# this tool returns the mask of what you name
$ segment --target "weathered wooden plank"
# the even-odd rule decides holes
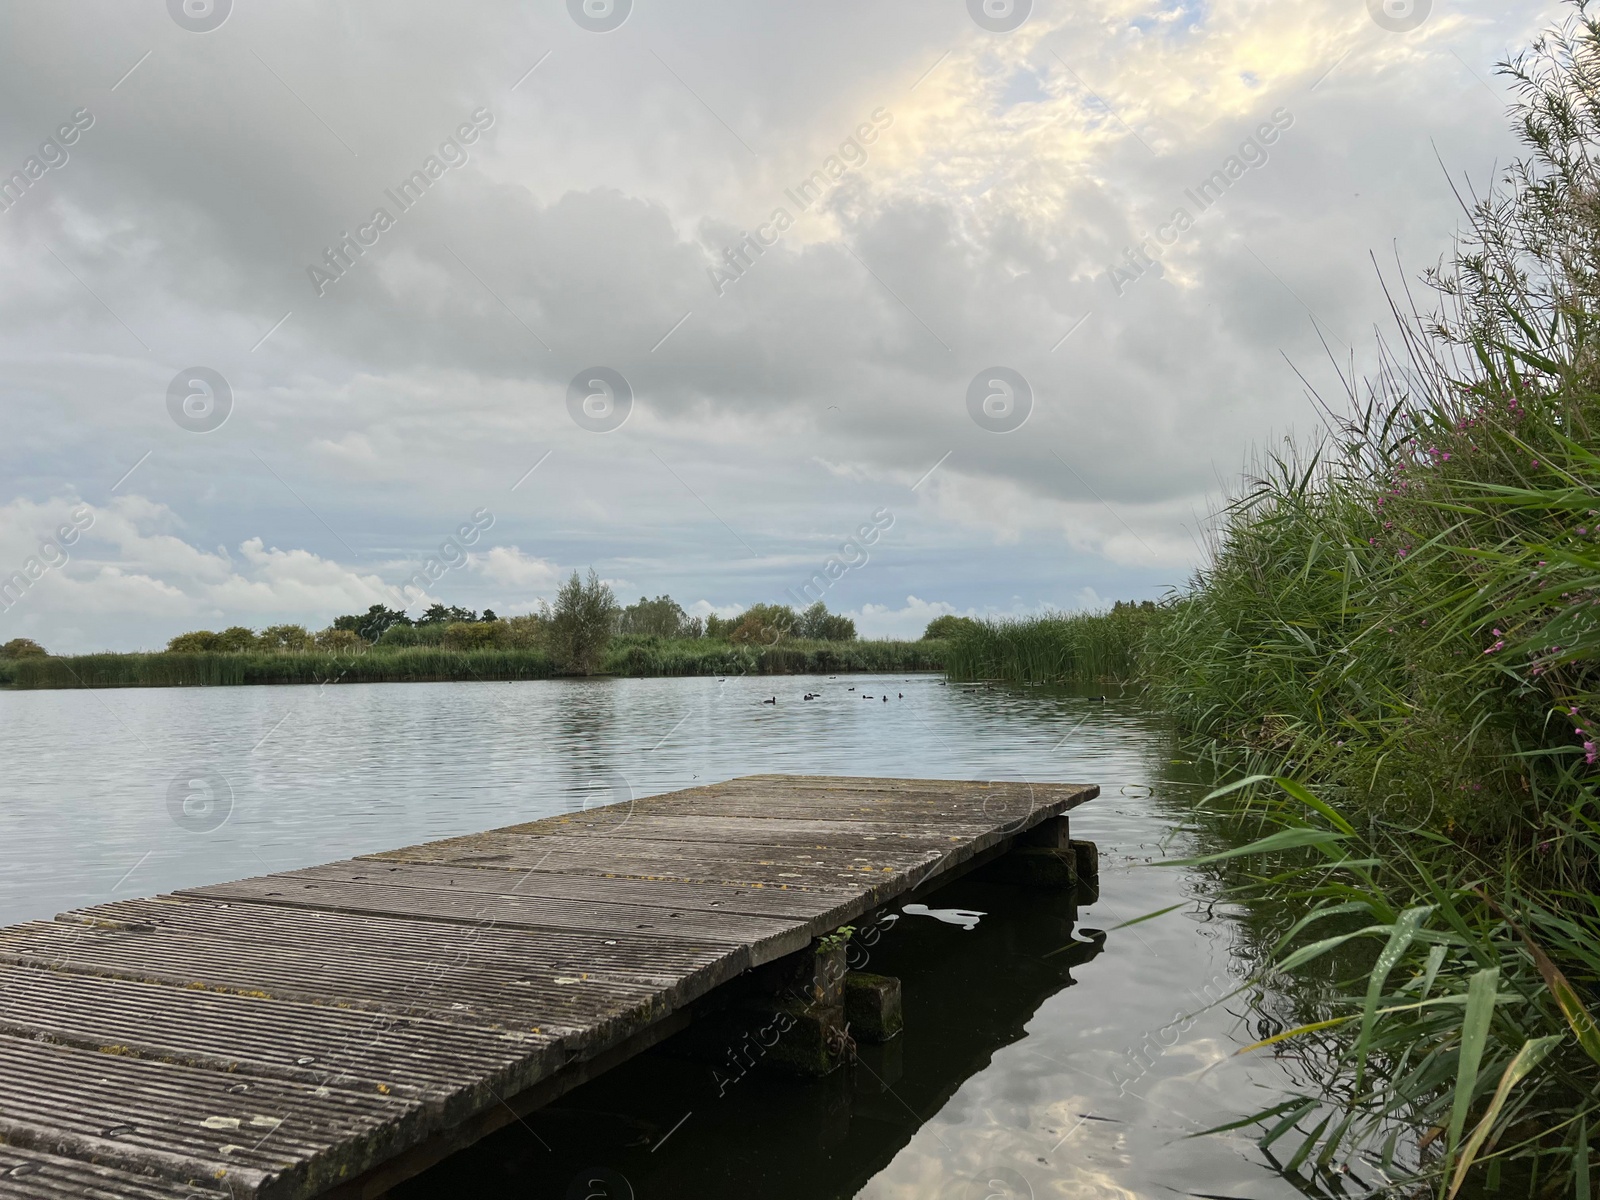
[[[652,930],[673,938],[691,938],[697,943],[725,943],[729,948],[748,947],[763,961],[801,948],[808,940],[808,922],[723,912],[626,905],[600,901],[551,898],[532,886],[524,894],[417,889],[372,882],[343,882],[289,875],[274,875],[181,892],[185,897],[270,903],[383,916],[409,917],[505,928],[569,929],[611,934],[621,931]]]
[[[191,1200],[230,1196],[230,1192],[210,1179],[172,1180],[127,1169],[67,1158],[45,1152],[0,1144],[0,1196],[7,1200]]]
[[[496,832],[533,836],[546,835],[584,836],[601,835],[678,844],[700,842],[771,847],[804,847],[882,842],[890,846],[926,847],[982,836],[996,827],[995,820],[963,818],[933,821],[839,820],[743,813],[714,815],[637,811],[622,823],[595,813],[572,814]]]
[[[245,1083],[235,1076],[0,1036],[0,1138],[10,1145],[91,1161],[113,1162],[174,1181],[205,1178],[259,1197],[314,1194],[370,1167],[426,1133],[417,1102],[255,1078]]]
[[[372,857],[385,861],[475,865],[500,865],[540,872],[612,875],[771,887],[798,886],[839,889],[866,886],[879,875],[903,873],[926,867],[962,847],[962,843],[947,843],[949,850],[891,847],[881,843],[834,847],[756,847],[743,844],[667,843],[617,836],[597,838],[559,834],[534,835],[496,832],[395,851]]]
[[[0,1197],[163,1196],[307,1197],[389,1162],[387,1180],[506,1120],[508,1095],[549,1095],[688,1021],[684,1006],[742,970],[782,955],[1096,794],[1080,786],[760,776],[377,855],[147,900],[114,902],[0,932]]]
[[[38,922],[0,930],[0,962],[171,984],[507,1029],[552,1033],[572,1053],[631,1031],[746,969],[749,953],[723,944],[692,945],[647,930],[611,938],[579,931],[513,931],[259,905],[128,901],[64,915],[77,921]]]
[[[685,911],[726,912],[766,918],[806,920],[827,917],[845,901],[855,901],[857,894],[849,889],[760,888],[734,884],[687,884],[664,880],[644,880],[535,872],[491,864],[453,865],[401,862],[361,858],[283,873],[283,877],[346,882],[379,882],[396,887],[449,892],[516,894],[537,892],[542,897],[580,902],[613,903]]]
[[[1009,786],[953,785],[929,790],[783,787],[725,789],[718,787],[670,793],[509,827],[514,831],[587,817],[604,827],[621,828],[642,816],[690,813],[701,816],[787,817],[831,821],[971,821],[1001,824],[1027,819],[1031,814],[1052,815],[1076,807],[1094,794],[1093,788],[1063,785]]]
[[[485,1097],[463,1096],[481,1079],[503,1094],[514,1094],[558,1068],[565,1059],[552,1036],[522,1031],[489,1031],[423,1018],[399,1018],[378,1014],[39,969],[0,967],[0,1035],[31,1038],[93,1051],[314,1086],[328,1085],[422,1101],[433,1108],[474,1107]]]

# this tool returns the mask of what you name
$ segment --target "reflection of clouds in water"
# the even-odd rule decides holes
[[[943,909],[932,909],[923,904],[913,903],[905,905],[902,911],[909,915],[930,917],[944,923],[955,925],[969,931],[976,928],[980,919],[987,914],[977,911],[957,908]]]

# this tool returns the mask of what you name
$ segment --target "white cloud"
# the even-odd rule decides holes
[[[841,588],[890,612],[909,591],[980,609],[1016,592],[1063,606],[1182,582],[1199,553],[1186,529],[1247,454],[1311,411],[1285,356],[1322,382],[1331,378],[1310,310],[1340,361],[1371,362],[1363,330],[1387,312],[1366,249],[1396,246],[1410,274],[1449,250],[1459,213],[1435,156],[1476,183],[1515,151],[1491,63],[1560,12],[1544,0],[1435,13],[1413,34],[1386,34],[1351,0],[1223,0],[1152,11],[1129,0],[1041,6],[1014,36],[980,34],[955,3],[930,20],[925,0],[813,9],[683,2],[665,24],[639,10],[627,36],[594,38],[553,9],[534,34],[517,7],[487,8],[471,23],[409,0],[375,8],[358,35],[386,53],[361,54],[349,24],[311,0],[285,0],[204,38],[170,36],[117,91],[92,102],[97,119],[63,170],[50,172],[7,216],[0,252],[0,474],[31,500],[82,494],[104,507],[95,570],[77,562],[53,582],[100,589],[95,624],[85,598],[31,615],[48,642],[149,640],[164,620],[247,620],[280,604],[322,621],[413,571],[466,516],[488,503],[507,553],[446,577],[449,602],[509,609],[553,587],[556,561],[623,573],[649,593],[775,599],[816,566],[812,555],[886,503],[906,526]],[[20,8],[1,53],[17,96],[66,96],[141,59],[160,14],[110,6],[87,32],[57,5]],[[465,96],[492,107],[496,123],[441,185],[319,299],[304,269],[383,195],[372,163],[412,164],[461,120]],[[881,106],[894,120],[841,182],[719,298],[705,268]],[[1154,270],[1117,298],[1108,271],[1277,107],[1295,123]],[[1033,383],[1035,411],[1022,429],[997,436],[968,419],[966,385],[987,365],[1010,365]],[[176,370],[197,363],[226,375],[236,404],[225,426],[199,437],[169,420],[164,393]],[[599,363],[631,380],[635,407],[620,430],[591,434],[567,417],[567,382]],[[33,103],[0,110],[0,143],[33,146],[61,117]],[[259,64],[294,61],[288,81],[350,148],[304,114]],[[149,450],[131,484],[152,500],[108,501],[110,485]],[[38,514],[6,505],[0,547]],[[547,48],[555,51],[524,87],[506,90]],[[904,490],[949,454],[913,498]]]
[[[6,575],[22,567],[29,557],[39,558],[39,542],[76,512],[85,528],[63,564],[45,573],[0,613],[0,632],[8,636],[35,636],[56,651],[102,648],[113,640],[113,630],[132,630],[144,645],[160,645],[177,632],[200,625],[304,623],[320,628],[341,612],[361,611],[376,603],[405,603],[400,591],[375,574],[359,572],[302,549],[283,550],[251,537],[240,543],[236,558],[223,549],[207,552],[164,530],[182,525],[165,505],[131,494],[99,506],[64,500],[41,505],[21,498],[0,507],[0,562]]]
[[[920,638],[929,622],[938,616],[951,614],[973,616],[978,615],[970,610],[965,613],[958,612],[954,605],[941,601],[924,601],[913,595],[908,595],[904,606],[895,609],[886,605],[864,604],[858,611],[844,613],[856,622],[858,636],[865,638]]]
[[[723,619],[731,618],[746,610],[750,605],[737,603],[724,605],[714,605],[705,599],[701,599],[685,606],[685,611],[689,616],[703,619],[711,614]]]
[[[495,546],[486,552],[470,555],[471,566],[491,582],[510,589],[540,591],[553,589],[561,581],[561,573],[555,564],[546,559],[526,554],[517,546]]]

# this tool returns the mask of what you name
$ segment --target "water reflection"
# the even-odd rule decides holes
[[[0,920],[15,921],[103,900],[285,869],[579,809],[624,788],[639,796],[756,772],[1097,781],[1104,794],[1073,816],[1074,833],[1101,845],[1101,897],[1080,919],[1109,933],[1092,961],[1060,900],[966,881],[924,899],[932,907],[986,912],[975,929],[907,917],[873,951],[873,968],[902,977],[908,1026],[898,1042],[865,1050],[859,1067],[811,1084],[752,1073],[721,1098],[706,1068],[660,1047],[408,1186],[407,1195],[618,1195],[620,1177],[640,1196],[806,1196],[1292,1196],[1245,1132],[1190,1141],[1191,1132],[1274,1103],[1285,1078],[1271,1062],[1231,1057],[1250,1037],[1243,998],[1211,1006],[1246,970],[1247,932],[1236,915],[1201,902],[1211,884],[1201,875],[1146,866],[1193,841],[1183,822],[1186,782],[1165,728],[1130,697],[1101,701],[1047,689],[960,688],[930,677],[800,677],[26,693],[0,692],[0,838],[11,852],[0,885]],[[167,803],[172,779],[203,769],[222,774],[234,796],[228,820],[204,833],[173,822]],[[1131,926],[1125,921],[1172,905],[1170,915]]]

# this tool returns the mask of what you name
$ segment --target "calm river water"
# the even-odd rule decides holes
[[[1053,690],[963,688],[930,676],[775,677],[0,693],[0,843],[7,848],[0,921],[18,922],[97,902],[291,868],[606,803],[623,785],[639,796],[758,772],[1098,782],[1103,795],[1073,815],[1073,833],[1101,846],[1102,901],[1080,912],[1076,935],[1066,902],[959,881],[928,902],[987,912],[975,930],[904,915],[877,943],[871,968],[903,978],[907,1032],[888,1047],[864,1047],[860,1064],[814,1084],[752,1074],[729,1084],[708,1066],[657,1048],[405,1186],[402,1197],[814,1198],[1285,1197],[1299,1195],[1255,1146],[1250,1131],[1192,1139],[1189,1134],[1279,1101],[1288,1079],[1270,1058],[1233,1054],[1258,1034],[1244,995],[1207,1009],[1251,970],[1237,916],[1208,903],[1205,880],[1186,870],[1149,865],[1190,848],[1181,803],[1194,792],[1165,728],[1131,700],[1102,701]],[[1176,904],[1169,914],[1119,930],[1119,923]],[[1108,931],[1099,950],[1085,926]]]

